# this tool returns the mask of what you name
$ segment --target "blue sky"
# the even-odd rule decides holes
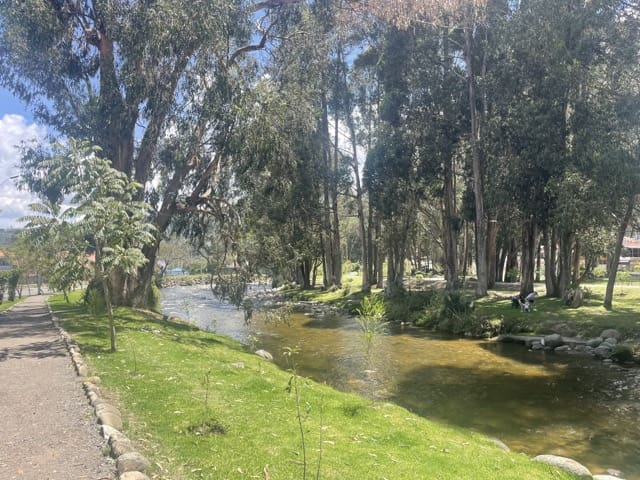
[[[16,165],[19,159],[19,152],[16,146],[28,141],[43,139],[46,133],[46,129],[35,124],[27,106],[4,89],[0,88],[0,228],[15,227],[22,226],[17,220],[28,212],[28,204],[35,200],[29,193],[20,191],[15,187],[11,178],[18,173]]]

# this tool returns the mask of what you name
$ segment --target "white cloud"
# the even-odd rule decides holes
[[[41,141],[46,135],[45,129],[35,124],[27,124],[24,117],[14,114],[5,114],[0,120],[0,228],[18,227],[22,225],[16,220],[28,213],[28,204],[33,203],[35,199],[30,193],[18,190],[13,179],[19,172],[20,145],[25,142]]]

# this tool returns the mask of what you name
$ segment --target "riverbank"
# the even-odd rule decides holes
[[[108,336],[106,318],[93,319],[75,299],[68,305],[59,297],[51,302],[64,327],[80,345],[86,362],[118,401],[124,414],[125,431],[131,439],[139,439],[140,450],[148,457],[161,478],[209,479],[228,478],[304,478],[304,470],[309,477],[325,479],[352,478],[372,479],[377,478],[410,479],[419,478],[530,479],[573,478],[553,468],[532,461],[524,455],[505,452],[489,439],[477,433],[428,421],[400,407],[343,393],[279,369],[246,350],[243,346],[224,337],[200,331],[186,324],[166,319],[159,315],[125,309],[117,310],[119,352],[108,354]],[[294,366],[296,355],[292,350],[291,359]]]
[[[556,335],[572,340],[552,346],[570,346],[572,353],[590,354],[600,359],[612,358],[628,364],[640,362],[640,283],[636,282],[621,284],[616,289],[612,310],[607,310],[602,306],[606,285],[604,280],[588,282],[583,285],[586,293],[582,307],[571,308],[563,304],[561,299],[545,297],[544,284],[536,284],[535,288],[541,295],[537,301],[535,311],[526,313],[512,307],[511,299],[517,292],[517,284],[499,284],[483,299],[474,299],[473,289],[465,288],[453,297],[450,305],[443,305],[443,283],[437,279],[424,279],[410,284],[410,289],[394,298],[384,299],[387,321],[413,325],[436,332],[472,337],[497,338],[501,335],[521,336],[531,336],[533,341],[519,342],[530,348],[536,339]],[[324,290],[320,288],[308,289],[286,288],[279,291],[293,301],[303,301],[341,309],[353,315],[364,295],[355,288],[354,279],[347,276],[344,289]],[[616,342],[606,352],[604,347],[596,354],[594,350],[603,343],[602,333],[614,329]],[[447,315],[452,306],[460,310],[465,308],[464,302],[474,307]],[[590,341],[589,348],[580,348],[576,351],[573,346]],[[533,350],[549,350],[542,341],[541,348],[537,345]],[[378,289],[374,294],[382,294]]]

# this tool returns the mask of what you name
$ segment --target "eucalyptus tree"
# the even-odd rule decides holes
[[[362,179],[361,164],[363,146],[367,151],[372,145],[366,141],[370,138],[370,127],[364,118],[371,118],[370,111],[376,107],[370,103],[371,98],[365,100],[362,96],[368,89],[368,78],[355,62],[351,62],[347,59],[366,47],[362,39],[367,28],[352,18],[336,16],[336,25],[333,64],[335,71],[331,92],[334,120],[334,151],[337,155],[342,142],[339,136],[339,122],[342,121],[346,126],[349,148],[343,156],[346,163],[351,170],[351,186],[346,193],[354,202],[358,223],[361,272],[361,291],[370,292],[373,276],[370,225],[368,230],[365,200],[365,190]],[[366,105],[358,101],[358,96],[365,101]]]
[[[428,23],[459,30],[463,35],[457,49],[459,56],[456,60],[463,66],[467,90],[468,123],[467,137],[470,149],[472,186],[474,197],[476,251],[476,268],[478,280],[476,288],[477,295],[484,296],[487,292],[487,221],[485,217],[484,183],[485,171],[480,142],[481,138],[480,119],[478,111],[477,78],[478,70],[483,71],[486,66],[483,60],[477,62],[476,53],[481,31],[480,27],[486,18],[487,0],[424,0],[388,1],[384,0],[375,2],[362,1],[358,3],[362,9],[386,19],[398,28],[407,29],[421,23]]]
[[[306,34],[283,39],[269,51],[269,56],[264,62],[264,75],[246,96],[242,110],[247,113],[240,117],[234,143],[243,154],[237,158],[238,165],[236,180],[243,196],[244,229],[254,241],[258,253],[255,257],[259,267],[272,273],[273,277],[295,281],[304,287],[312,286],[318,266],[322,265],[328,274],[323,276],[326,287],[334,284],[340,277],[332,274],[341,262],[333,255],[336,237],[332,237],[333,213],[333,189],[344,183],[329,161],[334,153],[327,144],[326,115],[324,98],[327,87],[323,74],[327,65],[327,47],[324,41],[323,29],[309,8],[301,8],[287,17],[287,21]]]
[[[502,184],[521,216],[523,228],[522,292],[530,291],[533,284],[533,261],[538,229],[542,228],[545,248],[545,275],[548,295],[562,296],[572,281],[579,280],[579,261],[582,237],[598,226],[608,226],[621,194],[629,190],[614,187],[631,173],[622,160],[625,142],[616,130],[626,131],[616,107],[620,102],[622,89],[614,87],[616,76],[626,78],[637,46],[637,21],[621,19],[624,6],[618,1],[587,2],[537,0],[519,4],[496,31],[499,38],[496,54],[500,60],[489,76],[496,94],[489,124],[492,153],[502,160],[506,180]]]
[[[0,3],[0,60],[4,66],[0,73],[0,84],[29,103],[37,120],[51,127],[60,135],[86,139],[99,146],[114,168],[145,187],[135,197],[149,199],[155,205],[154,220],[158,234],[155,242],[145,247],[147,262],[134,283],[130,282],[123,302],[144,304],[149,286],[161,233],[167,229],[174,213],[218,208],[216,188],[221,165],[233,161],[227,146],[234,127],[237,101],[250,87],[258,69],[250,54],[265,47],[285,12],[300,2],[296,0],[270,0],[251,2],[220,0],[201,2],[174,1],[142,2],[90,0],[74,1],[8,0]]]
[[[411,68],[409,58],[413,48],[414,39],[409,32],[392,27],[387,31],[379,53],[378,72],[381,87],[380,120],[373,147],[368,153],[365,168],[365,180],[369,194],[370,207],[377,212],[382,220],[385,251],[387,259],[387,290],[392,293],[403,288],[404,266],[409,239],[409,232],[416,216],[421,183],[418,173],[418,158],[415,147],[415,141],[405,121],[409,107],[410,92],[406,73]]]

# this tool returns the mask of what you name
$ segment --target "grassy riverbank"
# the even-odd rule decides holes
[[[569,336],[595,337],[605,329],[612,328],[620,331],[625,338],[635,338],[640,342],[640,282],[618,283],[615,290],[612,310],[608,311],[602,306],[606,287],[606,279],[584,283],[587,294],[581,307],[571,308],[565,305],[561,299],[545,297],[545,284],[536,284],[535,288],[541,296],[536,302],[536,310],[530,314],[511,307],[511,297],[517,293],[517,284],[500,284],[484,298],[474,301],[474,309],[470,316],[469,325],[489,322],[501,331],[537,334],[560,333]],[[443,281],[424,279],[413,283],[409,292],[396,298],[384,299],[389,319],[393,321],[405,321],[425,324],[430,328],[438,329],[438,321],[430,319],[429,303],[438,298],[430,294],[443,291]],[[347,275],[344,288],[328,291],[318,288],[305,290],[292,288],[282,290],[283,294],[294,300],[315,301],[334,305],[353,312],[363,297],[356,284],[359,279]],[[473,288],[465,288],[461,292],[470,302],[474,297]],[[463,315],[459,319],[465,327]],[[382,293],[378,289],[373,293]]]
[[[501,320],[512,329],[515,324],[520,330],[536,333],[547,333],[555,328],[565,329],[569,333],[589,337],[598,336],[604,329],[614,328],[620,331],[624,337],[640,337],[640,283],[634,282],[616,286],[612,310],[608,311],[602,306],[606,287],[606,280],[587,282],[583,286],[589,292],[580,308],[571,308],[565,305],[560,298],[544,298],[544,285],[536,285],[536,290],[540,292],[543,296],[536,301],[536,310],[531,313],[524,313],[512,308],[510,298],[514,293],[507,290],[494,290],[488,297],[477,302],[477,314],[493,320]]]
[[[106,318],[93,319],[79,303],[80,294],[74,294],[69,305],[58,295],[49,302],[65,328],[81,346],[85,359],[124,412],[126,432],[130,438],[139,440],[141,450],[153,463],[158,479],[304,479],[320,479],[523,479],[559,479],[572,477],[548,466],[533,462],[523,455],[503,452],[488,439],[476,433],[431,422],[391,404],[370,401],[356,396],[342,393],[308,380],[296,377],[245,351],[244,347],[224,337],[202,332],[185,324],[166,320],[158,315],[126,309],[117,309],[119,352],[110,355]]]

